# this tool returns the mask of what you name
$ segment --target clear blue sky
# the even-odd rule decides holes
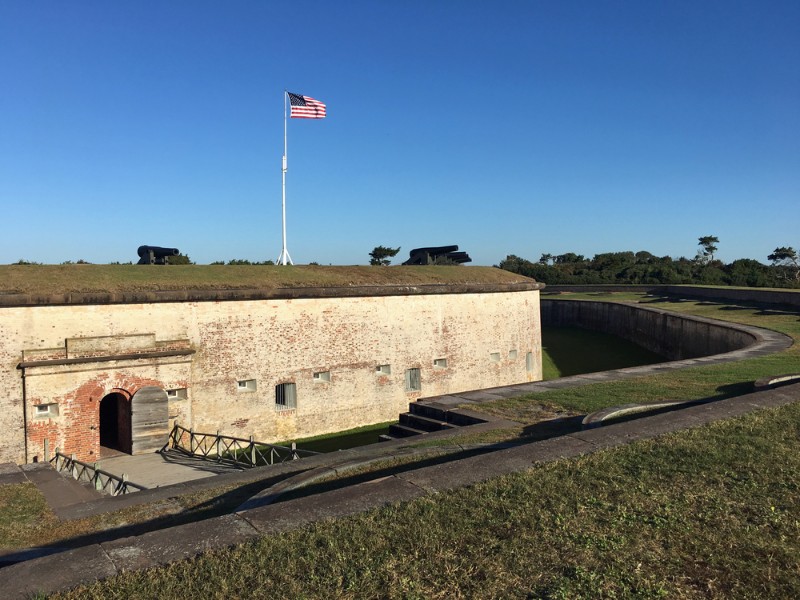
[[[776,246],[800,246],[800,3],[796,1],[517,1],[421,0],[321,2],[162,0],[113,1],[1,0],[0,11],[0,262],[135,261],[139,244],[175,246],[199,263],[238,258],[273,261],[281,251],[281,168],[284,89],[326,102],[326,120],[290,120],[287,189],[288,249],[295,263],[366,264],[375,245],[402,246],[401,257],[417,246],[458,244],[480,265],[495,264],[511,253],[536,261],[543,252],[584,254],[628,250],[693,257],[700,235],[718,235],[720,259],[753,258],[763,261]]]

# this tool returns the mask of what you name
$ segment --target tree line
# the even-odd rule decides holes
[[[530,277],[547,284],[692,284],[758,287],[800,287],[800,258],[792,247],[779,247],[767,257],[771,264],[765,264],[753,259],[737,259],[727,265],[714,257],[719,241],[716,236],[705,236],[698,239],[700,248],[693,259],[682,257],[675,259],[669,256],[658,257],[646,251],[634,252],[630,251],[601,253],[591,258],[571,252],[559,255],[545,253],[535,262],[510,254],[496,266],[509,271]]]

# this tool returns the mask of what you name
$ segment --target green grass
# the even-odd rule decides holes
[[[543,379],[548,380],[585,373],[664,362],[665,358],[628,341],[613,335],[572,327],[546,327],[542,328],[542,349]]]
[[[17,548],[32,545],[30,531],[38,531],[42,515],[49,512],[44,497],[32,483],[0,486],[0,549]]]
[[[194,522],[229,513],[255,494],[280,481],[285,475],[243,483],[222,484],[212,488],[175,496],[168,499],[129,507],[112,512],[74,520],[63,520],[58,518],[47,505],[44,497],[35,485],[29,483],[0,486],[0,550],[16,550],[36,546],[54,545],[60,547],[79,546],[132,535],[136,535],[181,524]]]
[[[75,265],[0,265],[0,293],[20,293],[36,295],[46,295],[71,293],[141,292],[152,291],[234,289],[271,289],[289,287],[329,287],[363,285],[404,285],[531,282],[533,280],[503,270],[489,267],[407,266],[379,267],[357,266],[175,265],[162,266],[150,265]]]
[[[295,441],[298,449],[307,450],[324,453],[376,443],[379,435],[387,433],[390,425],[397,421],[392,421],[351,429],[346,431],[300,439]],[[282,442],[276,445],[288,446],[292,442]]]
[[[65,598],[192,598],[197,597],[302,598],[794,598],[800,584],[800,406],[794,405],[575,459],[536,466],[524,473],[338,520],[324,522],[154,570],[127,573],[61,596]]]

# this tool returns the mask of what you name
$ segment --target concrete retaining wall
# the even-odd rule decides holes
[[[800,290],[785,290],[750,288],[725,288],[694,286],[667,286],[666,290],[669,295],[683,296],[697,298],[707,298],[734,301],[786,305],[800,308]]]
[[[641,293],[651,293],[690,298],[705,298],[732,301],[761,303],[800,307],[800,290],[787,290],[754,288],[712,287],[684,285],[610,285],[553,285],[546,288],[548,293],[607,293],[618,292]]]
[[[733,324],[729,325],[703,318],[671,313],[638,305],[591,301],[541,299],[542,326],[574,326],[615,335],[632,342],[672,360],[680,360],[734,351],[754,343],[757,339],[753,334]]]

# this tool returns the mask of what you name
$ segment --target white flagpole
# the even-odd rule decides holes
[[[287,264],[294,265],[288,252],[286,240],[286,183],[287,161],[287,104],[288,94],[285,90],[284,95],[284,152],[282,162],[282,239],[283,241],[281,253],[275,264],[285,265]]]

